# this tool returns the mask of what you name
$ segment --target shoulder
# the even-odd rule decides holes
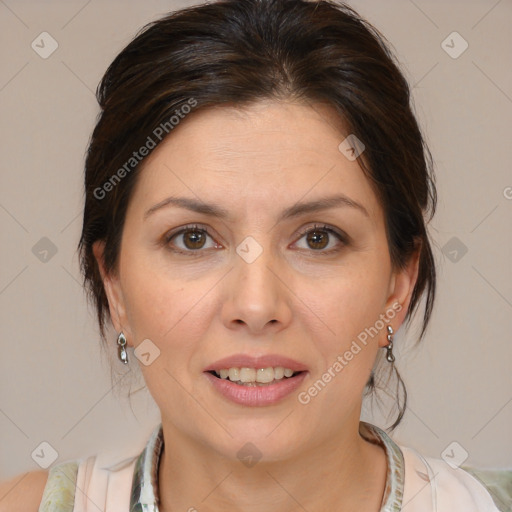
[[[500,511],[512,511],[512,468],[504,469],[486,469],[467,466],[462,466],[463,469],[472,475],[486,487]]]
[[[47,471],[43,470],[30,472],[20,475],[0,484],[0,512],[47,512],[57,510],[62,512],[73,511],[77,474],[80,461],[65,461]]]
[[[489,491],[484,484],[473,476],[463,468],[450,465],[442,459],[422,455],[412,448],[400,446],[404,457],[405,469],[404,505],[409,500],[437,506],[440,510],[486,512],[500,512]]]
[[[38,512],[39,508],[47,481],[49,472],[44,470],[33,471],[18,475],[6,481],[0,482],[0,512]]]

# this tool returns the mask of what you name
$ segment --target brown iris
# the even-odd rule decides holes
[[[310,246],[315,249],[323,249],[327,246],[329,239],[329,234],[324,230],[312,230],[307,235],[307,241]]]
[[[199,249],[203,247],[206,239],[206,233],[200,230],[194,229],[193,230],[189,230],[183,233],[183,238],[185,246],[189,249]]]

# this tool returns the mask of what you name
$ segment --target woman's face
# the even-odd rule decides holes
[[[385,231],[383,211],[356,160],[347,158],[338,147],[348,134],[338,131],[336,116],[324,105],[307,106],[272,102],[263,102],[241,111],[225,106],[192,113],[146,159],[127,212],[120,251],[118,273],[104,278],[114,327],[125,333],[129,345],[136,347],[140,366],[149,390],[160,409],[164,427],[232,459],[248,440],[268,459],[283,458],[357,430],[363,392],[379,348],[386,345],[387,324],[396,329],[402,324],[416,276],[417,260],[399,274],[392,271]],[[229,370],[227,380],[207,372],[211,370]],[[303,372],[289,379],[280,367]],[[255,379],[276,381],[266,385],[250,383]],[[101,262],[100,246],[94,248]]]

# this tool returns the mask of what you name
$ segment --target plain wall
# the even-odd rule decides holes
[[[121,447],[136,454],[159,419],[159,412],[146,390],[134,395],[131,405],[113,394],[107,359],[102,356],[95,318],[82,290],[76,248],[81,229],[83,155],[98,112],[94,91],[109,63],[145,23],[191,2],[179,1],[6,1],[0,3],[1,58],[0,83],[1,126],[0,223],[1,228],[0,303],[1,325],[0,391],[0,479],[38,467],[30,455],[45,440],[59,453],[56,462]],[[409,406],[405,418],[393,435],[395,441],[414,447],[425,455],[438,457],[455,440],[469,453],[466,464],[484,467],[512,467],[512,457],[512,188],[510,128],[512,109],[512,3],[508,1],[363,0],[350,2],[391,41],[413,88],[415,107],[435,160],[439,195],[438,212],[430,226],[439,273],[437,304],[429,331],[418,349],[400,330],[395,340],[397,363],[409,391]],[[30,45],[45,30],[59,43],[56,52],[43,60]],[[470,46],[457,58],[452,58],[441,45],[456,30]],[[461,48],[462,39],[454,39],[451,52]],[[109,341],[115,358],[115,334],[112,330]],[[377,413],[372,420],[382,425]]]

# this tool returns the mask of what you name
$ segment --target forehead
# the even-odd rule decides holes
[[[266,203],[275,207],[303,199],[309,200],[337,192],[343,193],[364,204],[373,220],[381,215],[381,210],[375,195],[357,160],[350,161],[339,149],[339,145],[349,134],[334,111],[324,104],[301,104],[266,101],[242,108],[219,106],[197,111],[185,118],[155,150],[144,160],[133,199],[136,208],[159,202],[169,195],[185,195],[218,203],[227,203],[245,209]]]

